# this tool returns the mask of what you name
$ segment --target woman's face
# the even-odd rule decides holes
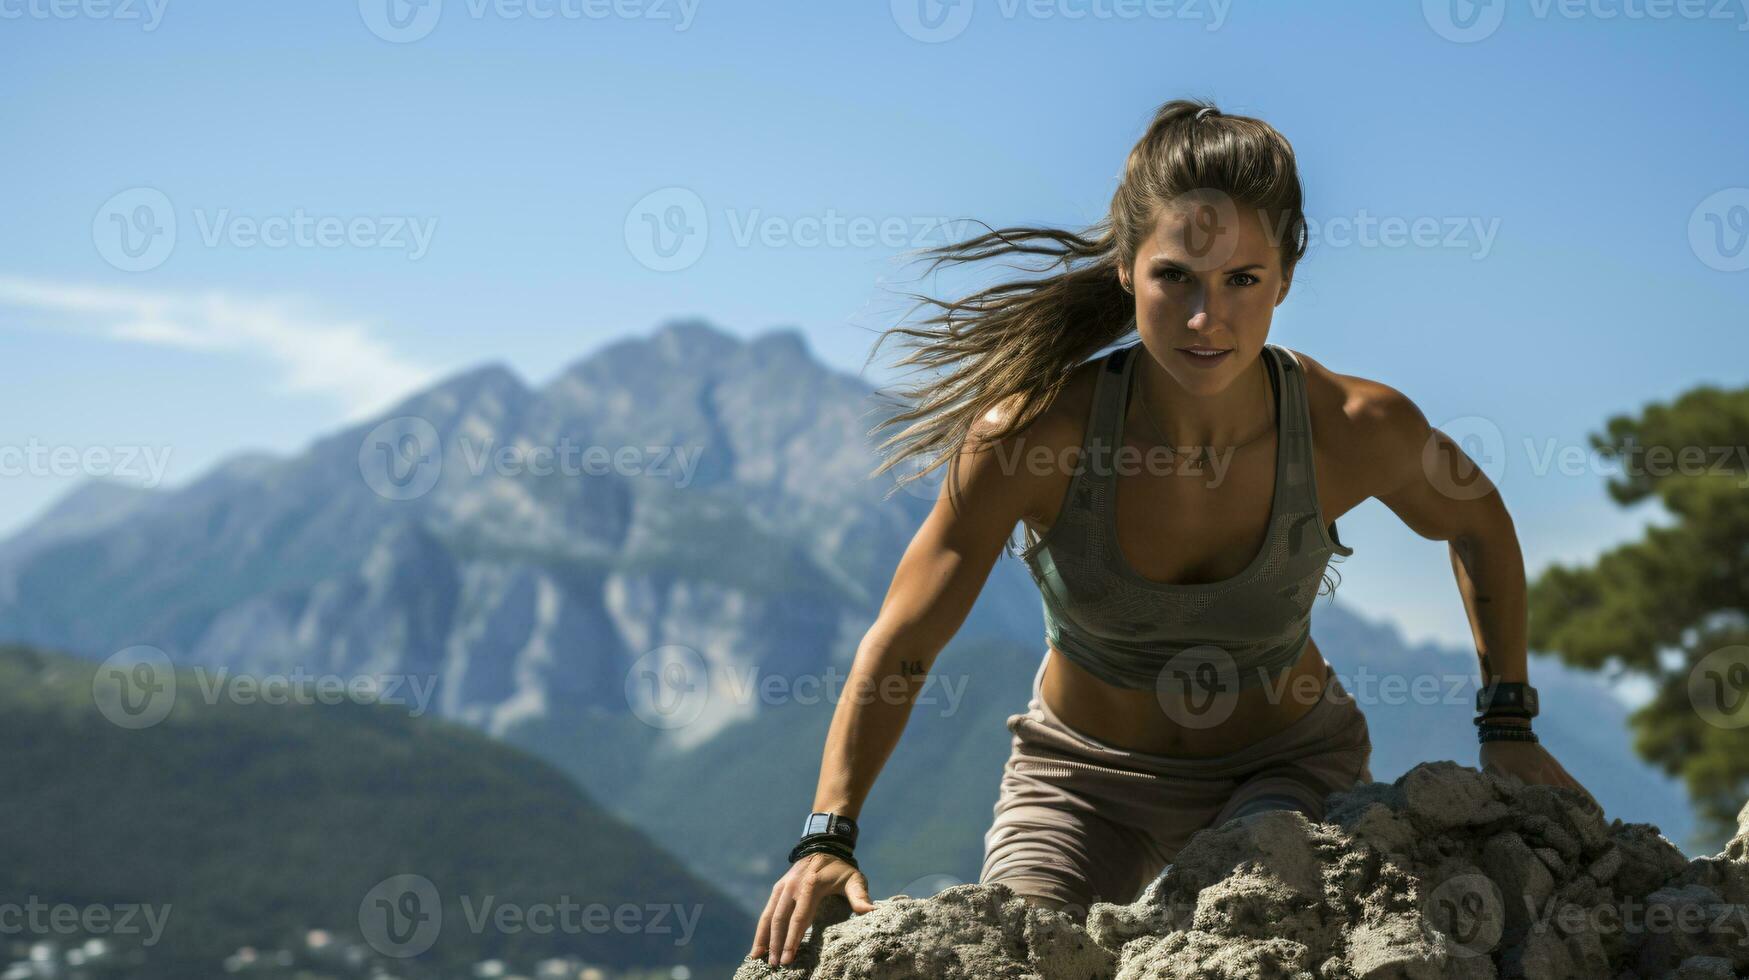
[[[1235,208],[1229,199],[1216,196],[1163,209],[1151,234],[1139,245],[1133,268],[1119,273],[1136,298],[1136,325],[1146,347],[1185,389],[1201,393],[1220,391],[1250,368],[1266,342],[1275,307],[1286,297],[1290,282],[1281,269],[1280,251],[1261,214],[1252,208]],[[1185,351],[1189,346],[1231,351],[1210,359]]]

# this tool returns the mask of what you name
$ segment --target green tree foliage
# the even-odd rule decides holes
[[[1612,549],[1588,567],[1553,565],[1530,584],[1529,644],[1575,666],[1646,678],[1656,690],[1652,699],[1630,716],[1637,753],[1683,781],[1708,833],[1729,836],[1749,788],[1749,492],[1749,389],[1726,390],[1702,385],[1669,404],[1653,404],[1637,417],[1612,416],[1603,435],[1591,434],[1590,446],[1621,469],[1606,485],[1612,499],[1625,507],[1656,499],[1675,520],[1667,526],[1649,527],[1641,540]]]

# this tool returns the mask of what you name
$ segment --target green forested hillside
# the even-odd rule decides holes
[[[441,901],[441,926],[433,945],[415,958],[390,960],[399,975],[455,975],[477,959],[496,956],[525,969],[539,957],[568,954],[611,968],[686,963],[695,978],[727,974],[746,951],[754,922],[723,894],[699,881],[648,838],[611,816],[547,763],[469,730],[383,705],[245,703],[214,696],[182,670],[172,711],[159,723],[134,730],[111,722],[93,700],[94,663],[16,647],[0,649],[0,901],[14,909],[63,903],[84,909],[137,905],[166,911],[161,941],[146,950],[146,975],[215,975],[223,958],[245,944],[267,949],[296,946],[315,927],[355,942],[367,939],[360,909],[375,886],[396,874],[429,878]],[[489,903],[529,917],[482,922],[479,911]],[[74,939],[52,929],[45,939]]]

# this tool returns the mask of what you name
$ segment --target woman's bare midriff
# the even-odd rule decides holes
[[[1315,706],[1332,669],[1311,640],[1296,663],[1284,673],[1269,678],[1267,682],[1240,690],[1231,712],[1220,723],[1204,727],[1188,727],[1177,722],[1161,703],[1162,695],[1154,689],[1135,690],[1115,687],[1093,676],[1048,644],[1048,661],[1040,685],[1040,698],[1065,725],[1100,741],[1133,751],[1179,758],[1206,758],[1234,753],[1291,725]]]

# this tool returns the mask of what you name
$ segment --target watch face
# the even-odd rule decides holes
[[[1476,697],[1476,710],[1483,713],[1493,707],[1522,707],[1533,715],[1537,713],[1538,707],[1537,697],[1535,688],[1524,682],[1502,683],[1495,688],[1484,687],[1478,690]]]

